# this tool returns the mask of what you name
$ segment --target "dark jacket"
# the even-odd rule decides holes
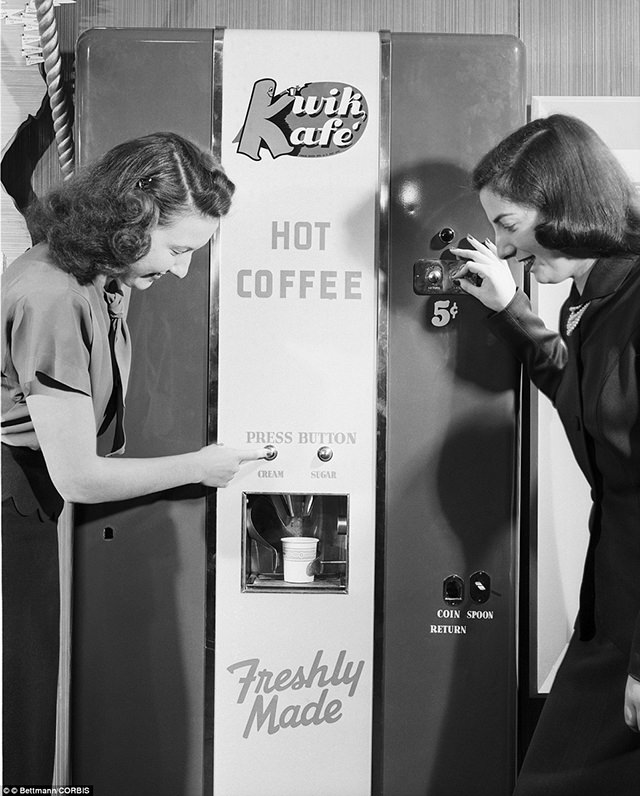
[[[640,256],[602,258],[593,266],[581,296],[574,285],[560,313],[560,335],[549,330],[533,312],[526,295],[519,290],[507,309],[490,317],[488,322],[493,331],[509,344],[523,364],[532,382],[552,400],[566,431],[574,456],[590,484],[593,503],[589,524],[590,538],[580,595],[579,630],[581,638],[588,639],[598,635],[611,640],[629,659],[629,673],[640,679]],[[567,335],[568,308],[580,306],[590,301],[573,331]]]

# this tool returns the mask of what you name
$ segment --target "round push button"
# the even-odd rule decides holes
[[[268,445],[264,447],[267,452],[264,458],[268,461],[271,461],[277,457],[278,453],[277,449],[272,445]]]
[[[317,455],[319,460],[323,462],[327,462],[331,460],[333,456],[333,452],[331,448],[327,446],[324,446],[318,449]]]
[[[455,236],[455,230],[450,227],[445,227],[439,231],[438,236],[443,243],[448,244],[454,240]]]

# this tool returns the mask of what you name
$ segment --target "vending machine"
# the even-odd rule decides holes
[[[517,364],[482,322],[486,311],[452,283],[453,247],[491,232],[469,184],[469,172],[483,152],[524,121],[524,56],[521,42],[509,36],[286,31],[96,29],[82,35],[77,52],[77,136],[81,164],[123,140],[157,130],[173,130],[216,152],[237,190],[216,240],[195,255],[189,276],[178,283],[170,277],[132,298],[129,319],[135,352],[127,404],[127,456],[152,456],[187,451],[214,442],[241,448],[268,447],[267,459],[247,464],[226,489],[185,488],[117,504],[81,507],[76,511],[72,763],[75,784],[91,784],[100,795],[230,796],[441,796],[446,792],[509,796],[515,775],[516,633],[519,375]]]

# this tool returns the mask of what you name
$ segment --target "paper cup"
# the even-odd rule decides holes
[[[311,537],[289,537],[282,539],[284,566],[284,578],[285,582],[300,583],[314,582],[314,574],[307,574],[311,563],[317,558],[317,551],[318,539]]]

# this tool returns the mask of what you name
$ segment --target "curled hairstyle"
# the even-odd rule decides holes
[[[191,142],[174,133],[155,133],[120,144],[75,174],[70,179],[35,203],[28,213],[29,230],[35,243],[46,241],[56,264],[76,277],[81,284],[88,284],[98,275],[119,276],[150,250],[152,230],[157,226],[165,226],[190,212],[216,218],[225,215],[230,207],[234,186],[215,159]]]
[[[617,159],[592,128],[577,118],[556,114],[545,118],[534,120],[515,131],[484,156],[473,172],[473,186],[477,191],[485,187],[508,201],[536,208],[542,218],[535,231],[537,242],[546,248],[580,256],[587,254],[602,256],[640,251],[640,208],[637,194],[631,181]]]

